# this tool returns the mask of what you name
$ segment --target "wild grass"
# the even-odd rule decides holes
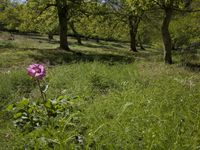
[[[48,67],[46,81],[50,85],[47,94],[47,98],[53,98],[61,95],[74,96],[79,96],[84,100],[80,102],[81,117],[80,115],[77,131],[77,135],[84,141],[81,143],[76,143],[71,147],[66,147],[66,149],[137,149],[175,149],[177,150],[200,149],[200,92],[200,80],[198,68],[194,70],[190,68],[182,66],[180,62],[181,58],[176,52],[174,56],[176,63],[170,66],[162,64],[162,52],[149,48],[145,51],[141,51],[137,54],[133,54],[128,51],[128,45],[126,44],[111,42],[104,42],[96,43],[92,41],[83,41],[84,45],[76,45],[74,39],[70,39],[71,45],[71,49],[77,52],[73,54],[57,49],[58,44],[53,44],[41,39],[42,43],[35,39],[30,38],[17,35],[17,40],[13,41],[7,41],[15,47],[0,47],[0,64],[1,68],[0,81],[0,96],[1,102],[0,104],[2,112],[6,105],[12,102],[17,101],[25,97],[33,99],[40,99],[39,92],[35,84],[26,74],[25,70],[28,64],[35,62],[44,63]],[[0,129],[0,146],[4,149],[15,149],[15,145],[23,145],[23,142],[17,139],[18,135],[18,131],[13,129],[8,116],[1,112]],[[199,59],[196,59],[195,63],[199,64]]]

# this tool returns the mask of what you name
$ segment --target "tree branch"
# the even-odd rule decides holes
[[[45,8],[42,10],[41,11],[36,17],[37,18],[44,12],[49,8],[53,6],[54,6],[55,8],[56,4],[47,4]]]
[[[158,2],[159,1],[154,0],[152,1],[155,2],[159,7],[163,9],[165,7]]]

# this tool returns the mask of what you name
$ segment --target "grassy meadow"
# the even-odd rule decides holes
[[[184,54],[180,52],[174,52],[173,56],[174,60],[174,65],[165,65],[162,61],[163,53],[161,48],[154,46],[145,46],[147,50],[141,50],[137,53],[133,53],[129,51],[129,44],[125,43],[100,41],[99,44],[92,40],[87,41],[83,39],[83,45],[77,45],[75,39],[70,38],[70,47],[75,53],[68,52],[58,49],[58,45],[57,36],[54,41],[49,42],[45,36],[35,35],[15,35],[15,40],[7,40],[8,33],[0,32],[0,140],[0,149],[4,150],[19,149],[26,149],[26,144],[27,140],[26,135],[22,135],[12,124],[10,115],[4,111],[7,106],[24,98],[35,100],[41,99],[39,91],[33,80],[27,75],[26,69],[30,63],[41,63],[45,65],[47,69],[47,75],[45,79],[49,87],[46,94],[48,98],[55,98],[61,96],[80,97],[76,104],[80,114],[78,118],[77,125],[73,130],[73,136],[71,136],[65,146],[51,148],[54,149],[101,149],[109,150],[120,149],[141,150],[145,149],[152,150],[200,150],[200,53],[199,49],[195,54]],[[39,146],[34,149],[51,149],[42,144],[43,148]],[[63,137],[72,134],[65,131]]]

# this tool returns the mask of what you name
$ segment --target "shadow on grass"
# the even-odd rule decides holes
[[[29,57],[32,58],[37,62],[39,62],[51,65],[65,64],[69,63],[86,62],[92,62],[96,61],[104,63],[108,63],[109,65],[113,65],[116,63],[126,64],[134,62],[134,57],[120,55],[104,54],[97,53],[97,54],[86,52],[82,53],[73,51],[74,52],[68,52],[63,50],[55,49],[43,49],[41,50],[35,49],[38,52],[35,54],[29,54],[28,58]],[[30,49],[33,50],[35,50],[34,49]]]
[[[3,41],[5,42],[0,41],[0,49],[9,48],[14,48],[15,47],[12,43],[8,42]]]
[[[48,37],[34,36],[29,36],[30,39],[37,40],[40,42],[38,43],[46,43],[53,44],[57,44],[60,42],[56,40],[57,39],[49,40]]]
[[[94,40],[86,40],[82,39],[82,44],[78,46],[90,47],[88,48],[103,49],[109,49],[118,50],[118,48],[124,48],[123,44],[119,43],[121,44],[113,42],[112,41],[110,45],[107,45],[101,42],[94,42]],[[50,41],[49,40],[47,37],[35,36],[30,36],[28,37],[35,40],[39,40],[39,42],[43,43],[58,44],[59,42],[59,40],[54,39]],[[71,42],[73,41],[68,41],[69,45],[77,45],[77,42],[75,38],[74,37],[70,37],[72,38],[76,41]],[[94,43],[96,44],[91,44],[90,42]]]
[[[198,63],[186,63],[185,65],[184,63],[184,68],[191,71],[196,72],[200,72],[200,64]]]
[[[114,43],[109,44],[113,46],[113,47],[124,48],[125,48],[124,44]]]
[[[84,44],[83,45],[83,46],[91,48],[100,49],[105,49],[109,50],[107,49],[112,50],[118,50],[118,48],[122,48],[121,44],[116,45],[110,44],[112,45],[106,45],[102,43],[97,43],[94,45],[95,44],[86,43]]]

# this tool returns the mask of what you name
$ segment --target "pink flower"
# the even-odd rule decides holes
[[[43,79],[41,78],[45,77],[46,73],[44,66],[41,64],[31,64],[27,69],[28,75],[36,79]]]

